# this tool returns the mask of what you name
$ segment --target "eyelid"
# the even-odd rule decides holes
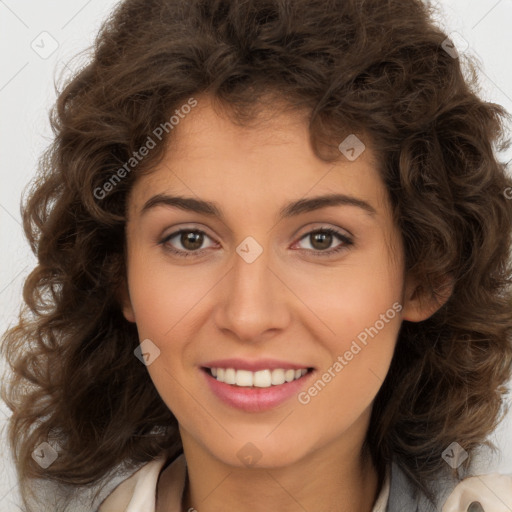
[[[208,228],[202,224],[186,225],[180,224],[177,226],[172,226],[169,231],[168,228],[164,231],[169,233],[167,234],[158,236],[158,241],[160,242],[166,240],[175,236],[181,232],[185,231],[196,232],[201,233],[207,236],[211,239],[216,241],[216,237],[209,233],[209,228]]]
[[[344,228],[327,223],[321,223],[313,223],[313,227],[310,223],[304,232],[302,229],[298,230],[294,236],[298,239],[302,239],[305,236],[314,232],[321,231],[327,231],[331,230],[343,236],[352,240],[356,237],[348,230]]]

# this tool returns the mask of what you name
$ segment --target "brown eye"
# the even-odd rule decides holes
[[[167,236],[159,242],[168,251],[183,257],[198,255],[206,249],[214,246],[214,243],[210,243],[208,247],[203,247],[203,245],[207,239],[212,240],[207,234],[200,230],[186,229],[182,229]]]
[[[202,233],[198,232],[190,232],[192,231],[187,232],[183,231],[185,232],[181,232],[180,238],[180,242],[185,249],[193,251],[200,249],[200,248],[203,243],[204,238]]]
[[[316,232],[309,235],[312,243],[313,248],[317,250],[324,250],[330,247],[333,240],[333,235],[330,233],[320,232]]]
[[[322,228],[310,232],[306,234],[300,239],[299,243],[304,240],[309,242],[308,252],[321,256],[327,256],[349,248],[348,247],[354,244],[352,239],[332,228]],[[331,247],[333,243],[337,239],[341,242],[337,245]]]

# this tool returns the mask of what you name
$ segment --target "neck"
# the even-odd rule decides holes
[[[187,482],[183,496],[182,511],[215,512],[235,511],[240,512],[262,512],[278,509],[282,512],[312,511],[331,512],[350,511],[371,512],[378,494],[378,474],[369,457],[346,454],[342,457],[332,458],[333,446],[318,452],[289,466],[273,468],[244,468],[225,466],[216,459],[196,458],[193,452],[187,462]]]

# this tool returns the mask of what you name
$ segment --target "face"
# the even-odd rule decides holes
[[[326,163],[315,156],[310,146],[306,124],[298,115],[282,114],[250,128],[239,127],[215,110],[205,96],[177,126],[163,162],[134,185],[129,198],[127,227],[127,293],[123,308],[126,319],[136,323],[140,338],[152,356],[147,369],[159,394],[177,418],[184,443],[195,444],[223,463],[241,467],[245,452],[260,459],[260,465],[283,466],[338,444],[353,447],[365,437],[372,403],[388,371],[402,319],[418,320],[419,313],[403,280],[403,249],[399,233],[393,222],[385,188],[368,145],[354,161],[342,155],[336,163]]]

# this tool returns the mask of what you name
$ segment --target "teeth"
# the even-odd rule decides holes
[[[280,385],[284,383],[285,381],[285,374],[284,370],[277,369],[272,371],[271,376],[271,384],[274,385]]]
[[[272,386],[271,385],[271,371],[269,370],[262,370],[254,373],[253,384],[255,387],[259,387],[263,388]]]
[[[236,382],[236,374],[235,370],[231,368],[227,368],[225,371],[224,376],[224,382],[228,384],[235,384]]]
[[[232,384],[235,384],[239,386],[245,386],[249,387],[253,386],[253,372],[248,371],[244,370],[238,370],[237,372],[236,370],[236,375],[235,382]],[[218,377],[217,378],[219,381]]]
[[[242,387],[253,387],[266,388],[274,385],[279,385],[299,379],[307,373],[307,369],[276,369],[272,370],[268,369],[253,372],[246,370],[236,370],[232,368],[210,368],[212,374],[218,381]]]

